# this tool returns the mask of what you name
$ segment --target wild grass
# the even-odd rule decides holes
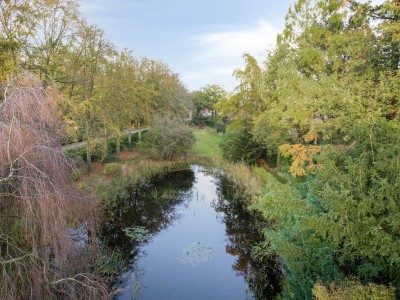
[[[222,162],[217,166],[223,170],[223,174],[228,182],[230,182],[240,194],[243,194],[244,198],[249,199],[250,202],[256,202],[262,194],[262,182],[259,176],[257,176],[251,168],[247,165],[243,163],[236,163]]]

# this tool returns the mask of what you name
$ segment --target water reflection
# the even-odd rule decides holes
[[[187,206],[190,200],[191,190],[195,178],[194,173],[191,169],[169,173],[169,174],[155,177],[150,181],[142,181],[135,185],[127,188],[125,194],[120,197],[115,203],[109,203],[104,210],[104,221],[101,232],[103,239],[109,247],[121,250],[130,259],[136,255],[140,243],[126,234],[125,229],[130,228],[145,227],[149,233],[151,237],[171,225],[179,216],[178,208]]]
[[[256,299],[273,299],[280,291],[281,274],[278,257],[273,255],[256,258],[254,254],[252,254],[254,246],[264,240],[262,230],[267,225],[260,212],[248,210],[240,190],[221,176],[218,183],[219,192],[218,199],[213,202],[213,207],[219,214],[220,221],[225,224],[228,241],[226,248],[226,252],[236,257],[236,260],[232,267],[236,272],[244,277],[253,291]]]
[[[102,234],[107,244],[111,247],[120,249],[125,255],[130,264],[129,268],[121,275],[122,286],[126,291],[116,296],[116,299],[132,299],[140,288],[140,299],[272,299],[278,290],[280,278],[276,259],[269,257],[260,262],[251,257],[252,247],[263,239],[260,229],[265,225],[260,215],[247,211],[243,203],[225,180],[214,176],[203,167],[192,166],[190,170],[169,173],[164,176],[159,176],[147,182],[142,182],[127,189],[117,202],[107,207],[105,222],[102,228]],[[126,235],[127,228],[145,228],[149,233],[151,238],[144,244]]]

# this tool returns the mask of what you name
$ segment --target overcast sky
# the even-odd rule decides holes
[[[88,21],[99,26],[105,30],[107,36],[119,49],[129,48],[139,57],[147,56],[154,59],[158,59],[168,64],[172,70],[180,74],[183,82],[190,90],[194,90],[206,84],[220,84],[230,91],[235,85],[235,80],[232,76],[233,69],[243,66],[241,55],[248,52],[260,59],[265,56],[266,50],[271,48],[275,42],[276,34],[283,29],[285,16],[292,0],[136,0],[81,0],[81,8]]]

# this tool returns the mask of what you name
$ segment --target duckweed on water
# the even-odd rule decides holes
[[[144,227],[140,226],[137,226],[133,228],[127,228],[123,229],[125,235],[131,238],[140,243],[145,241],[149,239],[150,235],[148,230]]]
[[[210,261],[214,256],[214,251],[212,247],[210,246],[204,245],[200,242],[195,242],[191,244],[186,248],[182,249],[182,254],[179,258],[178,256],[178,261],[183,264],[190,264],[193,266],[197,265],[196,264]]]

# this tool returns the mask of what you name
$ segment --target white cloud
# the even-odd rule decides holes
[[[261,20],[253,27],[241,30],[233,31],[226,31],[207,34],[194,37],[195,45],[198,51],[196,57],[196,59],[207,62],[217,62],[222,59],[224,60],[233,59],[235,60],[240,59],[243,53],[248,53],[254,56],[258,57],[268,49],[274,46],[278,30],[272,25],[265,20]]]
[[[208,33],[195,36],[191,38],[193,52],[190,55],[191,65],[195,67],[189,71],[183,72],[182,77],[189,84],[190,88],[197,88],[208,83],[216,83],[224,86],[229,90],[233,89],[236,84],[235,79],[231,76],[235,69],[243,67],[243,63],[242,54],[247,53],[253,56],[261,62],[265,57],[265,52],[275,46],[278,29],[266,20],[261,20],[252,26],[236,30],[231,30]],[[202,74],[197,77],[196,74]]]

